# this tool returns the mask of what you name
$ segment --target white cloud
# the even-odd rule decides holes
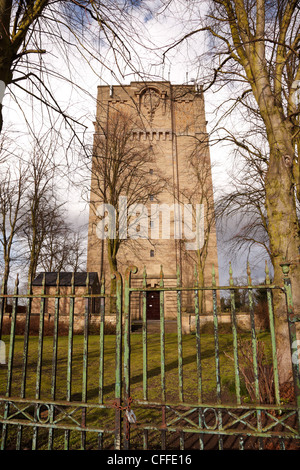
[[[192,21],[196,28],[198,21],[197,17],[191,17],[191,12],[184,7],[186,2],[174,1],[172,5],[172,11],[167,11],[157,16],[148,15],[140,18],[141,35],[133,44],[135,51],[132,55],[131,69],[118,54],[118,63],[115,62],[115,56],[103,43],[93,44],[95,57],[85,57],[73,47],[69,49],[69,57],[62,56],[60,47],[53,42],[49,53],[44,59],[53,73],[47,76],[47,82],[57,100],[64,111],[87,126],[85,134],[86,143],[92,144],[93,125],[96,109],[96,100],[97,86],[103,84],[128,83],[143,76],[165,79],[169,79],[173,83],[183,83],[194,78],[201,82],[201,71],[198,60],[199,54],[205,46],[204,37],[195,37],[193,42],[185,43],[178,49],[170,50],[163,65],[162,58],[163,47],[167,44],[172,44],[178,37],[186,32]],[[22,134],[22,141],[26,147],[27,132],[26,121],[27,119],[35,132],[45,132],[54,124],[39,102],[15,87],[11,87],[13,94],[7,92],[3,102],[4,106],[4,118],[6,127],[11,127]],[[68,199],[70,219],[81,221],[87,220],[87,206],[81,200],[81,194],[77,187],[70,187],[67,180],[62,188],[63,197]],[[219,187],[223,184],[225,176],[225,168],[229,161],[229,150],[218,146],[211,146],[211,161],[221,164],[213,168],[215,188]],[[206,117],[208,121],[208,132],[213,128],[214,109],[220,100],[221,92],[217,95],[210,90],[205,94],[206,110]],[[72,136],[70,130],[61,122],[64,143],[61,147],[61,154],[58,158],[65,158],[65,153]],[[142,36],[142,28],[146,27],[146,36]],[[55,77],[57,70],[61,74],[60,78]],[[17,103],[13,98],[14,93],[17,97]],[[201,2],[203,8],[206,2]]]

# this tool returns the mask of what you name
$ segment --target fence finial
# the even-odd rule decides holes
[[[197,265],[195,262],[194,271],[194,277],[195,287],[199,286],[198,285],[198,274],[197,269]]]
[[[265,268],[266,280],[266,284],[270,284],[269,270],[267,260],[265,262]]]
[[[46,278],[46,274],[44,271],[43,275],[42,284],[42,293],[45,294]]]
[[[71,283],[71,293],[74,294],[75,292],[75,274],[73,270],[72,274]]]
[[[89,282],[90,284],[89,279],[89,272],[87,272],[86,281],[86,294],[89,294]]]
[[[17,296],[18,295],[19,283],[19,274],[17,273],[15,284],[15,288],[14,292]]]
[[[212,285],[215,286],[216,286],[215,270],[214,264],[212,264]]]
[[[30,276],[28,283],[27,294],[30,295],[31,295],[32,291],[32,277]]]
[[[229,274],[230,278],[229,281],[231,286],[233,286],[234,282],[233,284],[233,274],[231,262],[229,262]]]
[[[161,264],[160,271],[160,285],[163,286],[164,280],[163,266]]]
[[[180,286],[181,280],[180,272],[180,268],[178,264],[177,267],[176,273],[177,279],[177,286]]]
[[[290,265],[290,263],[285,261],[285,258],[283,258],[283,262],[279,265],[281,266],[284,277],[287,278],[289,273]]]
[[[248,285],[250,286],[252,285],[251,272],[249,261],[247,261],[247,271],[248,281]]]
[[[164,277],[163,269],[163,265],[160,265],[160,279],[163,279]]]
[[[59,294],[60,292],[60,273],[58,270],[57,274],[56,283],[56,293]]]
[[[101,277],[100,286],[100,293],[101,295],[105,294],[105,280],[103,276]]]

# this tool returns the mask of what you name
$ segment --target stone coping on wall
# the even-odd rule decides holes
[[[184,335],[195,331],[195,313],[190,313],[182,312],[182,331]],[[245,312],[236,313],[237,326],[248,330],[251,328],[250,321],[250,314]],[[218,313],[218,324],[231,324],[232,321],[230,313],[222,313]],[[200,326],[204,326],[206,324],[213,323],[213,313],[200,315]],[[75,329],[83,324],[84,320],[84,314],[74,314],[75,320],[74,325]],[[98,324],[100,321],[100,313],[92,313],[90,317],[91,324]],[[116,320],[116,316],[113,314],[105,314],[105,322],[108,323],[115,324]],[[60,321],[67,324],[69,315],[65,314],[60,316]],[[166,324],[177,324],[177,318],[164,320]],[[49,315],[45,312],[45,319],[52,320],[54,319],[54,314]],[[26,319],[26,315],[22,313],[17,315],[18,320]],[[142,319],[138,320],[133,320],[131,324],[142,324]],[[32,313],[31,317],[39,317],[39,313]],[[148,322],[150,323],[156,322],[158,325],[160,320],[150,321]],[[6,317],[10,317],[12,316],[8,313],[3,315]],[[124,323],[124,316],[123,321]]]

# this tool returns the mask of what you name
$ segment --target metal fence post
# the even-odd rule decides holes
[[[300,432],[300,373],[298,353],[297,347],[298,341],[297,342],[296,322],[300,320],[300,315],[295,314],[292,294],[292,287],[290,278],[288,277],[289,273],[289,269],[290,263],[282,263],[281,265],[284,277],[284,287],[286,296],[287,312],[287,316],[289,331],[291,351],[292,365],[295,395],[296,403],[298,410],[298,426]]]
[[[121,450],[121,409],[122,377],[122,279],[120,274],[117,272],[111,276],[116,279],[116,357],[115,394],[116,402],[118,406],[115,412],[115,437],[114,446],[116,450]]]
[[[131,328],[130,309],[130,296],[131,274],[137,272],[137,268],[134,266],[129,266],[126,270],[125,274],[124,287],[124,350],[124,397],[125,405],[129,407],[130,399],[130,332]],[[124,446],[125,450],[128,450],[130,445],[130,425],[127,419],[125,417],[124,424]]]
[[[18,303],[19,285],[19,277],[18,274],[15,283],[15,288],[14,292],[16,296],[13,301],[12,315],[11,324],[10,338],[8,358],[7,376],[6,397],[9,398],[11,394],[12,379],[13,369],[13,363],[15,342],[15,338],[16,320]],[[2,431],[2,435],[1,450],[4,450],[6,445],[7,431],[7,424],[3,424]],[[8,400],[5,404],[4,413],[4,419],[8,419],[10,404]]]

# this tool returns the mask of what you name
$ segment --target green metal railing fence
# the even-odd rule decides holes
[[[288,264],[283,264],[283,286],[276,286],[271,283],[266,268],[266,284],[252,285],[250,268],[247,272],[248,286],[234,286],[231,268],[229,286],[217,286],[213,269],[211,286],[199,287],[196,269],[194,286],[182,286],[178,269],[176,287],[166,286],[162,268],[158,287],[147,287],[147,273],[144,269],[142,285],[133,287],[132,278],[138,269],[128,266],[123,280],[119,273],[115,273],[116,287],[115,294],[106,293],[104,283],[99,294],[90,294],[88,274],[85,294],[76,292],[73,274],[69,293],[61,293],[58,274],[55,294],[46,294],[45,276],[41,293],[34,294],[30,285],[26,295],[20,295],[17,278],[14,294],[3,296],[0,314],[0,338],[7,351],[5,361],[0,362],[0,422],[2,426],[1,449],[170,449],[226,449],[300,448],[300,381],[298,353],[297,324],[299,317],[294,311]],[[286,311],[290,337],[293,383],[290,389],[294,394],[290,400],[281,397],[272,296],[277,288],[286,296]],[[266,290],[268,309],[269,327],[266,332],[258,330],[255,317],[254,294],[259,290]],[[149,330],[146,299],[147,291],[158,291],[160,300],[160,318],[155,332]],[[240,329],[235,302],[235,291],[243,289],[247,291],[249,328]],[[193,310],[194,330],[185,335],[183,329],[183,296],[187,291],[193,298]],[[199,291],[210,293],[212,300],[212,331],[202,329],[206,322],[199,302]],[[218,292],[228,291],[230,298],[230,324],[224,329],[218,303]],[[133,333],[131,316],[132,296],[138,294],[141,299],[141,333]],[[176,297],[176,331],[168,332],[168,314],[165,303],[166,292]],[[105,304],[115,297],[114,331],[106,331],[108,326]],[[98,312],[91,312],[87,301],[83,311],[78,314],[75,307],[79,299],[99,299]],[[32,304],[37,298],[40,303],[37,331],[32,332],[33,313]],[[9,316],[4,313],[4,297],[12,300],[12,310]],[[27,301],[27,314],[18,314],[18,304],[22,299]],[[54,303],[54,311],[50,322],[46,303],[50,298]],[[68,312],[62,313],[61,303],[68,300]],[[79,321],[83,323],[81,330],[76,332]],[[246,356],[248,369],[243,362]],[[253,393],[249,395],[249,385]]]

